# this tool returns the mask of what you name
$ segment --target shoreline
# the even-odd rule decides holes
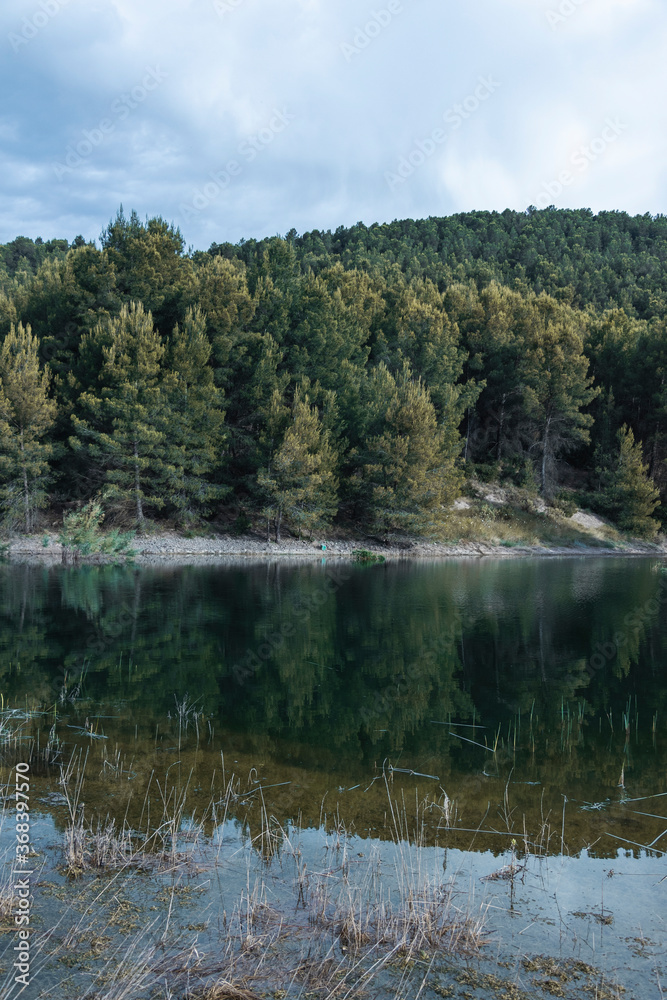
[[[187,537],[169,532],[163,532],[135,539],[136,556],[131,561],[136,565],[168,565],[231,560],[264,561],[278,559],[313,561],[325,558],[352,559],[354,551],[364,549],[392,561],[441,559],[555,557],[591,556],[596,557],[622,556],[667,558],[667,545],[630,540],[626,542],[588,545],[579,543],[566,546],[517,544],[509,546],[482,541],[464,541],[456,543],[433,542],[418,540],[402,545],[384,545],[368,541],[326,540],[326,550],[322,549],[322,542],[285,539],[278,543],[261,540],[255,536]],[[14,538],[9,543],[5,559],[10,563],[25,562],[56,565],[62,563],[62,549],[55,535],[44,534]],[[73,564],[78,565],[109,563],[115,561],[107,557],[95,557]],[[46,547],[42,541],[46,537],[50,540]]]

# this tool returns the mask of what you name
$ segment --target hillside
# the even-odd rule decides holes
[[[0,476],[5,528],[32,529],[40,523],[41,509],[64,510],[100,494],[112,520],[123,524],[159,521],[180,526],[231,518],[238,529],[265,521],[273,532],[311,533],[333,523],[357,527],[385,539],[403,534],[443,537],[451,527],[453,502],[474,482],[493,481],[569,509],[584,505],[632,534],[652,538],[658,529],[657,502],[666,493],[667,219],[563,210],[467,214],[276,237],[187,253],[181,233],[160,217],[143,222],[121,211],[103,232],[98,246],[83,241],[16,239],[0,248],[0,431]]]

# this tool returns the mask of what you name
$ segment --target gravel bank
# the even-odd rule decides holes
[[[382,555],[389,560],[475,557],[514,558],[523,556],[624,555],[667,555],[667,546],[636,542],[614,546],[576,545],[567,547],[521,546],[506,547],[482,542],[465,542],[450,544],[420,541],[400,547],[384,546],[369,542],[326,540],[326,551],[322,551],[322,543],[286,539],[278,543],[265,541],[255,536],[235,537],[230,536],[185,538],[174,533],[162,533],[135,539],[136,564],[185,563],[255,559],[287,558],[297,560],[318,560],[324,557],[351,558],[352,551],[364,548]],[[8,554],[10,561],[54,564],[62,562],[62,550],[55,535],[18,537],[11,541]],[[43,545],[45,536],[50,540],[48,546]]]

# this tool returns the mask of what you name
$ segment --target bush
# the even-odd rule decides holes
[[[241,510],[239,514],[233,523],[232,528],[232,533],[236,536],[242,536],[248,533],[252,527],[252,522],[244,510]]]
[[[578,504],[574,492],[570,490],[563,489],[558,491],[554,498],[554,504],[558,510],[562,512],[565,517],[570,517],[575,513],[578,508]]]
[[[59,541],[63,549],[63,562],[77,561],[95,555],[105,555],[130,557],[136,554],[129,546],[134,537],[134,532],[121,532],[116,529],[102,535],[100,528],[105,516],[101,503],[97,498],[90,501],[79,511],[65,515],[62,530],[59,535]]]
[[[500,474],[500,464],[498,463],[489,464],[481,463],[477,463],[472,466],[472,472],[481,482],[490,483],[498,481]]]
[[[478,515],[483,523],[491,523],[495,521],[499,513],[499,508],[486,501],[481,501],[476,508]]]
[[[367,550],[353,550],[352,555],[355,562],[368,564],[373,563],[383,563],[386,561],[384,556]]]

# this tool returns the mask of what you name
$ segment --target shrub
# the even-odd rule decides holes
[[[386,561],[384,556],[367,550],[354,550],[351,555],[356,563],[383,563]]]
[[[482,463],[473,464],[473,473],[481,482],[490,483],[498,481],[500,474],[500,467],[499,463],[488,464]]]
[[[570,490],[562,489],[555,494],[554,503],[557,509],[561,511],[566,517],[570,517],[576,512],[578,505],[575,498],[575,494]]]
[[[245,511],[242,509],[232,525],[232,533],[237,536],[241,536],[247,534],[250,530],[252,526],[252,522]]]
[[[104,534],[100,530],[105,514],[99,499],[90,500],[80,511],[70,513],[64,516],[63,528],[59,535],[59,542],[63,547],[63,562],[77,561],[95,555],[106,555],[130,557],[136,553],[129,546],[134,537],[134,532],[120,532],[117,528]]]

